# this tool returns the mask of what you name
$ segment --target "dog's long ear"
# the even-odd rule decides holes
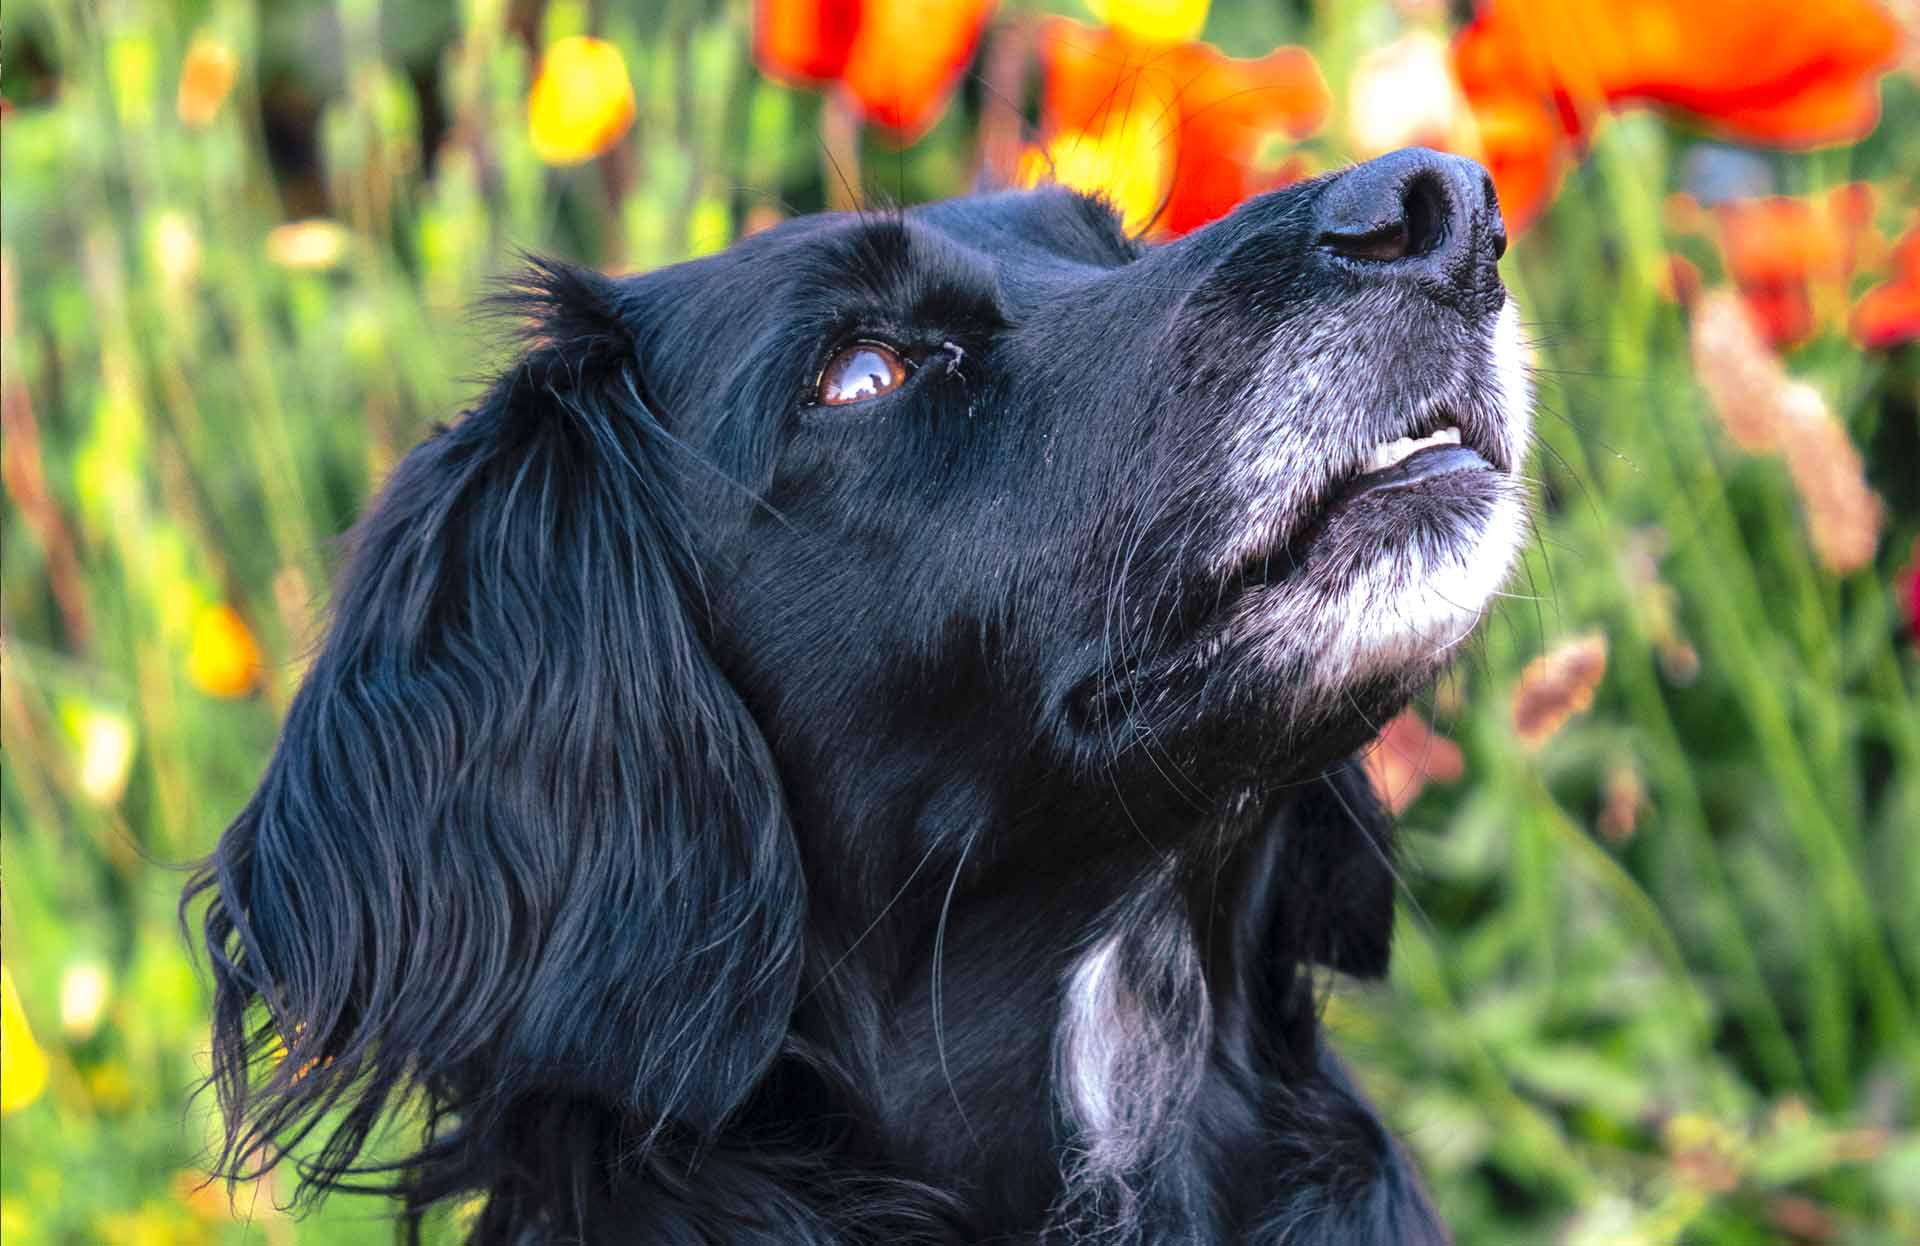
[[[1337,764],[1304,788],[1288,811],[1280,870],[1286,892],[1276,911],[1276,942],[1293,960],[1312,961],[1361,977],[1382,977],[1388,968],[1396,886],[1393,819],[1373,790],[1357,758]]]
[[[796,989],[804,883],[767,744],[709,653],[700,586],[677,478],[690,462],[650,409],[630,327],[641,314],[622,285],[592,274],[539,265],[519,299],[540,318],[529,352],[474,410],[406,456],[362,525],[336,594],[332,627],[291,709],[262,783],[187,891],[211,896],[203,925],[216,983],[213,1080],[229,1118],[228,1172],[304,1140],[308,1190],[367,1180],[361,1150],[384,1110],[423,1091],[432,1135],[389,1185],[418,1195],[435,1161],[459,1185],[460,1154],[509,1114],[524,1127],[529,1100],[586,1105],[619,1121],[629,1158],[665,1130],[682,1139],[710,1136],[753,1087],[787,1030]]]

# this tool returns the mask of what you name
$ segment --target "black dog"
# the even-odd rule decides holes
[[[799,218],[703,260],[624,280],[541,264],[516,296],[538,323],[526,353],[473,410],[408,455],[359,530],[330,627],[259,789],[195,881],[217,982],[213,1074],[229,1118],[228,1172],[289,1149],[312,1190],[370,1184],[397,1192],[406,1213],[480,1193],[470,1235],[481,1243],[1438,1243],[1447,1239],[1406,1161],[1321,1040],[1313,966],[1377,976],[1386,967],[1394,890],[1389,827],[1351,756],[1449,658],[1501,583],[1520,541],[1526,403],[1515,317],[1495,268],[1506,238],[1487,175],[1463,159],[1411,150],[1261,198],[1174,244],[1140,247],[1100,204],[1059,189],[987,194],[900,212]],[[425,1116],[424,1136],[389,1164],[365,1147],[391,1109]]]

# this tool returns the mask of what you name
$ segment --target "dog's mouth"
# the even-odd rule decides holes
[[[1463,473],[1499,473],[1495,451],[1481,444],[1479,438],[1443,411],[1428,421],[1428,431],[1378,442],[1361,457],[1355,470],[1332,480],[1283,540],[1248,557],[1231,573],[1209,614],[1217,613],[1251,590],[1281,586],[1310,566],[1313,551],[1332,528],[1358,509],[1390,500],[1396,494],[1422,491],[1436,494],[1466,482],[1448,479]]]

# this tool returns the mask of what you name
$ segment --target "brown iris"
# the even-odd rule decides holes
[[[896,389],[906,378],[905,363],[896,351],[880,343],[862,340],[845,347],[830,360],[821,373],[817,388],[817,402],[826,405],[842,405],[874,398]]]

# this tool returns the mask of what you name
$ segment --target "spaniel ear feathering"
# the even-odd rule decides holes
[[[310,1198],[341,1187],[391,1191],[404,1225],[458,1200],[473,1243],[869,1244],[1098,1243],[1438,1244],[1449,1240],[1407,1159],[1327,1045],[1318,1014],[1323,970],[1378,977],[1387,968],[1395,886],[1392,832],[1353,755],[1466,639],[1509,570],[1521,537],[1528,402],[1513,310],[1496,271],[1506,236],[1484,171],[1459,158],[1411,150],[1264,196],[1173,244],[1140,246],[1102,205],[1059,188],[982,194],[902,211],[797,218],[707,258],[625,279],[536,262],[506,300],[530,324],[523,354],[471,409],[406,455],[353,535],[325,635],[256,792],[189,886],[216,983],[212,1078],[228,1123],[221,1173],[293,1163]]]

